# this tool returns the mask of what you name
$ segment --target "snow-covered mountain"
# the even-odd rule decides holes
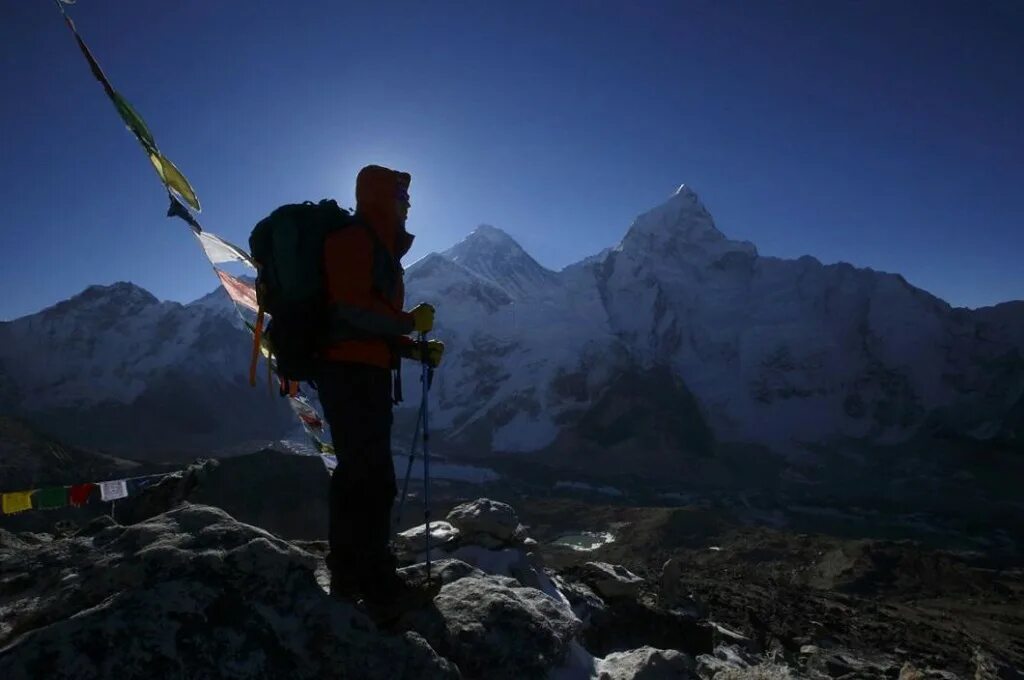
[[[411,266],[407,274],[410,299],[437,303],[441,335],[450,341],[451,353],[440,379],[438,424],[445,426],[450,440],[469,439],[478,450],[527,451],[553,446],[563,455],[577,454],[590,437],[598,453],[621,441],[642,458],[654,447],[666,449],[651,462],[661,464],[684,451],[708,451],[707,424],[719,441],[753,442],[790,452],[821,443],[852,440],[883,444],[935,433],[987,440],[1021,441],[1024,406],[1024,302],[977,310],[955,309],[897,276],[842,264],[825,266],[810,256],[792,260],[760,256],[754,245],[725,238],[696,194],[683,185],[662,205],[638,217],[618,246],[557,273],[544,270],[508,237],[489,227],[479,229],[453,249]],[[490,290],[489,305],[469,300],[463,290]]]
[[[836,443],[888,444],[934,434],[1019,445],[1024,436],[1024,301],[978,310],[956,309],[894,275],[841,264],[824,265],[810,256],[791,260],[760,256],[753,244],[727,239],[693,190],[682,186],[662,205],[638,217],[618,245],[557,272],[545,269],[500,229],[483,225],[447,251],[426,256],[406,270],[408,301],[431,301],[439,309],[436,333],[450,348],[434,384],[432,421],[440,448],[469,455],[543,453],[547,459],[591,469],[681,474],[688,459],[715,452],[716,443],[752,443],[789,453]],[[0,411],[22,414],[71,441],[123,450],[144,442],[188,449],[278,437],[294,427],[283,403],[245,385],[249,339],[220,291],[188,305],[159,301],[130,283],[92,289],[34,315],[0,325]],[[417,399],[410,397],[398,422],[409,421]],[[408,395],[417,392],[407,371]]]
[[[251,342],[225,293],[220,289],[188,305],[160,301],[140,287],[124,282],[106,286],[91,286],[78,295],[35,314],[0,324],[0,412],[27,417],[46,431],[74,443],[120,452],[182,458],[249,440],[267,440],[292,425],[290,410],[266,389],[251,389],[245,379]]]

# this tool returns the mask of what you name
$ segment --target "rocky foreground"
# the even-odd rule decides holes
[[[234,519],[221,509],[188,503],[129,526],[102,516],[68,536],[0,533],[0,675],[3,679],[141,677],[233,678],[628,678],[716,677],[725,669],[748,665],[753,660],[734,647],[714,644],[720,633],[692,612],[667,610],[642,598],[643,581],[623,569],[596,563],[569,577],[543,569],[511,507],[483,499],[457,508],[432,530],[437,547],[431,573],[445,584],[431,607],[410,613],[395,630],[380,630],[353,604],[334,600],[325,593],[324,543],[293,543]],[[427,532],[420,526],[400,535],[397,546],[414,572],[427,569],[417,558]]]
[[[660,584],[652,584],[622,566],[589,561],[551,569],[509,505],[480,498],[460,505],[431,527],[432,576],[445,584],[430,607],[409,613],[395,629],[381,630],[355,605],[327,596],[323,541],[289,541],[235,519],[220,508],[187,503],[127,526],[103,516],[67,535],[0,532],[0,677],[4,679],[141,677],[234,678],[487,678],[616,679],[833,677],[952,678],[964,676],[899,660],[898,651],[883,659],[859,659],[806,646],[797,655],[750,638],[709,619],[708,608],[692,594],[677,562],[667,565]],[[425,573],[426,528],[420,525],[397,535],[396,550],[411,576]],[[973,677],[1017,677],[1013,668],[980,654]]]

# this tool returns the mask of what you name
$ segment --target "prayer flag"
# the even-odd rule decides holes
[[[111,481],[100,482],[101,498],[104,501],[111,501],[127,497],[128,493],[127,485],[125,480],[113,480]]]
[[[195,233],[202,233],[203,229],[199,222],[191,213],[177,198],[172,192],[168,191],[168,196],[170,200],[170,205],[167,212],[167,217],[179,217],[191,226]]]
[[[88,503],[89,499],[96,487],[94,483],[87,483],[71,486],[69,494],[69,498],[71,506],[80,507]]]
[[[94,76],[101,84],[114,105],[123,121],[136,137],[147,153],[156,171],[167,188],[178,195],[197,212],[201,211],[201,206],[193,189],[185,177],[172,162],[162,155],[157,148],[152,134],[141,117],[127,101],[113,87],[103,72],[99,64],[79,34],[73,22],[65,11],[62,2],[58,1],[58,5],[68,27],[71,31]]]
[[[26,510],[32,509],[32,500],[33,491],[23,491],[19,492],[4,493],[2,499],[2,507],[4,514],[12,514]]]
[[[306,429],[318,433],[322,433],[324,428],[324,424],[322,419],[314,407],[302,396],[297,396],[289,398],[289,404]]]
[[[145,150],[151,153],[155,151],[156,147],[154,139],[146,124],[132,106],[123,97],[119,92],[113,91],[111,97],[119,114],[128,128],[136,137]]]
[[[68,27],[72,33],[95,78],[100,82],[108,96],[113,100],[114,91],[112,86],[82,38],[79,34],[76,27],[73,22],[64,10],[63,4],[58,3],[58,6]]]
[[[259,307],[255,290],[252,285],[221,270],[215,269],[216,272],[229,296],[238,304],[255,312],[259,312]]]
[[[173,163],[158,151],[152,149],[149,153],[149,158],[154,168],[167,188],[176,194],[197,212],[201,211],[201,206],[195,193],[188,181]]]
[[[195,234],[209,260],[214,264],[236,261],[241,262],[255,270],[255,265],[248,253],[234,245],[209,232],[203,231]]]
[[[33,499],[34,507],[38,509],[54,509],[68,506],[68,488],[63,486],[43,488],[37,491]]]

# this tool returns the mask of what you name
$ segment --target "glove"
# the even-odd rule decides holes
[[[437,368],[441,362],[445,348],[444,344],[441,340],[432,339],[426,342],[426,357],[424,360],[423,351],[423,343],[418,342],[410,346],[408,356],[412,360],[424,362],[431,368]]]
[[[410,311],[414,325],[413,330],[418,333],[425,333],[431,331],[433,328],[435,313],[435,309],[430,304],[424,303],[420,303]]]

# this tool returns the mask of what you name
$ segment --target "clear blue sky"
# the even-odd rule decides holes
[[[161,148],[189,176],[203,201],[206,228],[243,245],[253,223],[279,203],[334,195],[349,204],[356,169],[373,161],[413,173],[411,230],[420,235],[411,258],[449,246],[479,223],[491,223],[511,233],[542,263],[555,269],[618,242],[634,216],[660,202],[683,181],[698,190],[727,236],[752,240],[764,254],[793,257],[803,254],[896,272],[956,305],[978,306],[1024,296],[1024,4],[1011,0],[992,2],[885,1],[673,2],[414,2],[81,0],[69,10],[112,81],[147,120]],[[0,5],[0,319],[27,314],[92,284],[131,279],[163,299],[190,300],[214,288],[216,281],[183,223],[163,217],[166,199],[148,163],[95,82],[50,0],[8,0]]]

